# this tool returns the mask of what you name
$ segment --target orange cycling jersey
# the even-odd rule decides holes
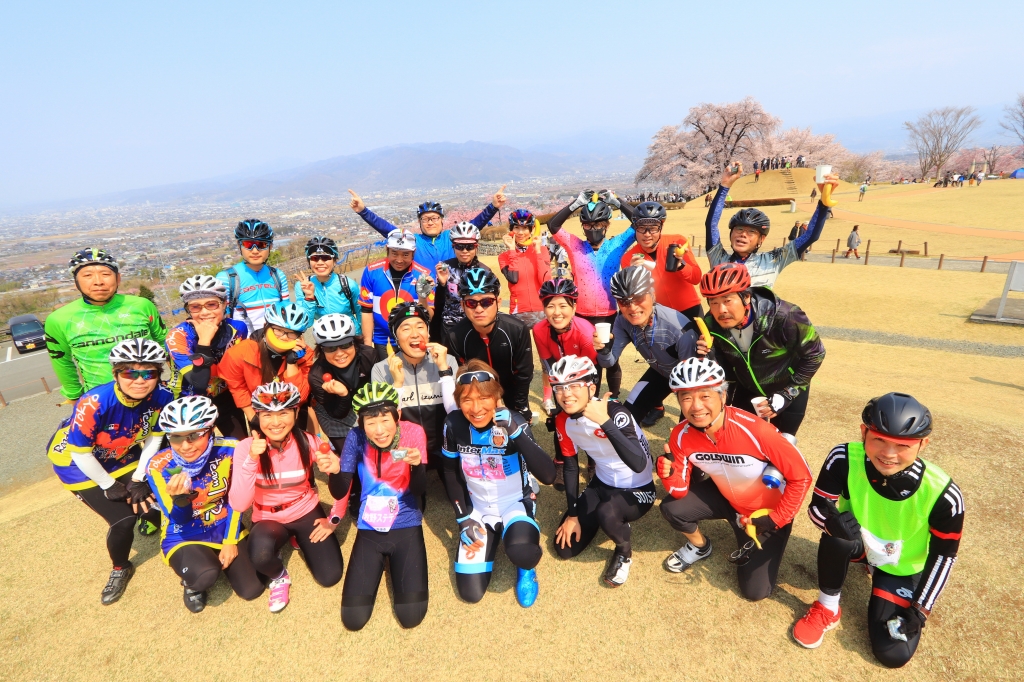
[[[772,509],[770,517],[779,528],[793,521],[812,483],[811,473],[802,455],[775,427],[761,419],[733,407],[725,407],[720,419],[725,421],[713,437],[685,422],[676,426],[670,434],[669,443],[673,469],[663,483],[669,494],[676,498],[684,497],[689,490],[692,467],[696,466],[710,476],[724,496],[737,511],[745,515],[762,508]],[[762,473],[769,464],[776,467],[786,481],[778,488],[769,488],[762,483]]]

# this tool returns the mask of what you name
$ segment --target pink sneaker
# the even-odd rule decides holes
[[[270,581],[269,610],[273,613],[281,612],[289,603],[290,577],[286,570],[281,577]]]
[[[804,617],[796,622],[792,631],[793,636],[797,643],[806,648],[812,649],[818,647],[822,642],[825,633],[836,627],[839,623],[841,615],[841,609],[835,614],[816,599]]]

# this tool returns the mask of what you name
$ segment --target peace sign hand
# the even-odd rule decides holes
[[[298,279],[299,285],[304,297],[307,301],[311,301],[315,300],[315,288],[308,273],[303,274],[299,274]]]

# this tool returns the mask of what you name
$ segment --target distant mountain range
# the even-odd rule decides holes
[[[642,164],[644,148],[640,146],[633,155],[619,148],[609,154],[588,153],[584,151],[547,151],[535,148],[525,152],[511,146],[470,141],[465,143],[402,144],[347,156],[341,156],[270,173],[242,177],[238,176],[137,189],[61,203],[61,207],[197,201],[210,202],[226,202],[284,197],[305,197],[317,195],[345,195],[349,187],[361,192],[438,188],[481,183],[500,183],[576,173],[595,174],[632,172]]]

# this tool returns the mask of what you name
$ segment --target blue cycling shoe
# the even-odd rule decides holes
[[[516,584],[516,597],[518,602],[523,608],[527,608],[533,605],[536,600],[539,589],[535,569],[528,569],[517,568],[518,576]]]

